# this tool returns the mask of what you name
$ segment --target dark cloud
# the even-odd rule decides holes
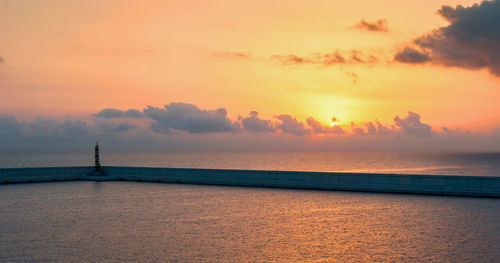
[[[250,112],[249,117],[241,118],[241,122],[244,130],[250,131],[253,132],[272,132],[276,131],[271,121],[269,120],[260,119],[258,116],[258,112],[254,111]]]
[[[112,130],[117,131],[127,131],[132,130],[137,128],[138,127],[127,122],[122,122],[124,123],[120,123]]]
[[[311,128],[314,133],[319,134],[340,134],[344,133],[344,130],[339,126],[325,126],[323,125],[318,121],[311,117],[310,117],[306,119],[306,121],[307,125]],[[331,122],[335,122],[337,119],[333,117]]]
[[[354,50],[350,51],[350,56],[341,54],[338,50],[331,53],[316,53],[309,56],[301,56],[293,54],[287,55],[273,55],[270,59],[274,61],[278,61],[285,65],[315,64],[329,66],[338,64],[355,63],[374,63],[378,61],[378,58],[372,55],[363,55],[362,51]]]
[[[413,48],[409,47],[405,47],[405,48],[396,54],[394,59],[397,61],[404,63],[416,63],[414,64],[424,63],[430,60],[430,58],[429,54],[425,53],[425,51],[419,51]]]
[[[93,116],[101,118],[111,119],[114,118],[122,118],[124,115],[124,111],[116,109],[108,108],[102,110],[97,113],[93,114]]]
[[[4,137],[21,135],[21,127],[20,123],[18,123],[15,116],[11,116],[3,115],[0,114],[0,137]]]
[[[283,133],[292,134],[297,136],[308,135],[310,134],[310,130],[306,128],[305,127],[304,123],[298,122],[295,118],[290,115],[286,114],[282,114],[274,117],[280,121],[281,122],[277,122],[275,126],[276,128],[280,129]]]
[[[65,120],[61,126],[63,133],[72,136],[85,136],[89,134],[89,127],[85,122],[77,121]]]
[[[117,122],[107,119],[97,119],[95,122],[94,127],[97,132],[102,133],[125,132],[133,130],[138,128],[138,127],[128,122]]]
[[[97,113],[93,114],[93,116],[100,118],[110,119],[117,118],[141,118],[145,117],[144,113],[138,110],[134,109],[130,109],[125,111],[117,109],[107,108],[102,110]]]
[[[144,113],[138,110],[134,109],[130,109],[124,112],[124,117],[129,118],[141,118],[145,117]]]
[[[191,133],[204,133],[227,132],[235,131],[239,129],[239,125],[233,122],[228,118],[226,109],[222,108],[215,110],[203,110],[192,104],[182,103],[171,103],[163,108],[148,106],[143,112],[154,121],[151,124],[151,129],[157,133],[170,134],[175,130],[180,131],[185,131]]]
[[[410,44],[411,45],[395,55],[395,60],[405,63],[421,63],[429,61],[436,64],[453,67],[458,67],[477,70],[478,69],[486,68],[494,75],[500,76],[500,0],[495,0],[491,1],[484,1],[480,4],[475,4],[469,7],[464,7],[459,5],[454,8],[450,6],[442,6],[437,13],[450,23],[448,26],[436,29],[429,33],[419,37]]]
[[[387,32],[389,31],[388,28],[387,20],[385,19],[380,19],[373,22],[368,22],[363,19],[353,27],[363,30],[371,31],[376,32]]]
[[[400,128],[400,131],[404,134],[411,135],[417,137],[430,137],[432,134],[431,126],[427,124],[421,122],[420,115],[416,113],[409,111],[407,118],[401,119],[398,115],[394,119],[394,123],[396,127]]]

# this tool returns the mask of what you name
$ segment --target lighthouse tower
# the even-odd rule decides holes
[[[96,175],[99,175],[100,173],[100,164],[99,151],[99,147],[98,143],[96,143],[95,148],[95,159],[94,161],[95,169],[94,171]]]

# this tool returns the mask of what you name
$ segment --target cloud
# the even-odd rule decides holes
[[[390,31],[388,29],[387,20],[385,19],[379,19],[373,22],[369,22],[362,19],[359,23],[354,26],[355,28],[368,31],[379,32],[386,32]]]
[[[165,134],[171,134],[174,130],[181,131],[185,131],[191,133],[204,133],[227,132],[235,131],[239,129],[239,125],[233,122],[228,118],[226,109],[222,108],[214,110],[203,110],[192,104],[184,103],[171,103],[162,108],[149,106],[143,111],[145,115],[152,119],[151,128],[154,132]]]
[[[410,112],[404,118],[396,116],[393,124],[385,125],[377,121],[363,123],[358,126],[353,123],[351,128],[345,127],[342,136],[336,136],[342,132],[340,127],[336,128],[323,125],[311,117],[306,120],[307,126],[293,116],[285,114],[275,116],[277,120],[274,127],[269,120],[260,119],[257,112],[251,112],[248,117],[238,119],[242,124],[243,128],[227,119],[225,109],[213,110],[203,110],[191,104],[181,103],[173,103],[161,108],[149,106],[146,110],[148,119],[138,122],[137,126],[117,119],[95,118],[90,122],[71,120],[60,121],[41,117],[31,121],[20,121],[10,115],[0,115],[0,152],[8,153],[18,151],[23,153],[40,151],[45,152],[63,152],[88,150],[91,154],[93,145],[97,140],[106,150],[129,151],[133,150],[198,149],[317,149],[358,150],[409,150],[498,151],[500,144],[500,129],[498,128],[490,133],[473,133],[456,128],[452,129],[445,128],[434,133],[430,125],[423,123],[417,113]],[[205,127],[201,131],[199,125],[210,122],[209,129]],[[260,121],[243,124],[243,119]],[[250,130],[261,132],[250,134]],[[148,122],[152,123],[151,127],[144,124]],[[297,136],[287,136],[283,134],[291,134]],[[331,121],[338,121],[335,117]],[[168,137],[162,133],[169,133]],[[232,131],[222,133],[219,131]],[[313,136],[316,134],[325,136]]]
[[[3,115],[0,114],[0,137],[4,137],[20,135],[21,133],[21,126],[17,121],[15,116],[11,116]]]
[[[311,117],[310,117],[306,119],[306,121],[307,125],[311,128],[314,133],[319,134],[343,134],[344,130],[339,126],[325,126],[323,125],[318,121]],[[333,117],[331,122],[335,122],[337,119]]]
[[[359,135],[366,135],[366,132],[365,132],[364,128],[358,126],[353,122],[351,122],[351,129],[352,133]]]
[[[310,130],[306,128],[305,127],[303,123],[299,122],[295,118],[290,115],[286,114],[282,114],[274,117],[281,121],[276,123],[275,127],[279,129],[284,133],[291,134],[298,136],[308,135],[310,134]]]
[[[63,133],[72,136],[85,136],[89,134],[89,130],[88,132],[89,127],[85,122],[79,121],[77,121],[65,120],[61,126]]]
[[[108,119],[97,119],[95,122],[94,127],[99,133],[118,132],[125,132],[133,130],[140,128],[139,127],[129,123],[130,122],[118,122],[112,121]]]
[[[417,137],[430,137],[432,134],[431,126],[427,124],[421,122],[419,114],[409,111],[407,118],[401,119],[398,115],[393,119],[395,126],[400,128],[400,130],[403,134],[410,135]]]
[[[382,135],[389,135],[393,133],[394,127],[389,128],[383,125],[379,122],[377,120],[376,124],[377,134]]]
[[[415,64],[424,63],[430,60],[430,58],[429,54],[425,53],[425,51],[419,51],[413,48],[409,47],[405,47],[405,48],[396,54],[394,59],[397,61],[404,63],[410,63]]]
[[[457,67],[475,70],[486,68],[494,75],[500,76],[500,0],[494,0],[492,1],[484,1],[480,4],[475,4],[469,7],[464,7],[459,5],[454,8],[446,5],[441,7],[437,12],[440,16],[450,23],[448,26],[438,28],[427,34],[421,36],[413,40],[408,47],[399,52],[395,56],[395,60],[404,63],[423,63],[429,61],[435,64],[451,67]]]
[[[353,122],[351,122],[351,130],[353,134],[360,135],[373,135],[384,136],[394,134],[396,130],[394,126],[390,127],[385,126],[379,122],[377,121],[374,123],[370,121],[370,122],[365,123],[360,126],[357,125]]]
[[[228,58],[245,59],[249,59],[251,58],[251,54],[248,52],[219,52],[213,54],[214,57],[223,58]]]
[[[329,66],[333,65],[351,63],[351,64],[358,63],[374,63],[378,61],[377,57],[373,55],[363,55],[362,51],[356,50],[352,50],[347,53],[351,56],[342,54],[339,50],[329,53],[315,53],[308,56],[301,56],[293,54],[285,55],[274,55],[270,57],[271,60],[280,62],[284,65],[316,64],[321,65]]]
[[[100,118],[110,119],[117,118],[141,118],[145,117],[144,113],[138,110],[134,109],[130,109],[125,111],[117,109],[107,108],[102,110],[97,113],[93,114],[93,116]]]
[[[5,61],[1,56],[0,59],[0,64],[4,63]]]
[[[258,112],[256,111],[251,111],[249,115],[249,117],[241,118],[241,122],[244,130],[250,131],[253,132],[273,132],[276,130],[275,129],[271,121],[269,120],[260,119],[258,116]]]
[[[129,118],[141,118],[145,117],[144,113],[138,110],[134,109],[130,109],[124,112],[124,117]]]

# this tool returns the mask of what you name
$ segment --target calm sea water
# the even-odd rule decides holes
[[[101,154],[101,165],[153,166],[158,167],[216,168],[277,170],[318,171],[336,171],[359,172],[422,174],[461,175],[484,176],[500,176],[500,153],[422,153],[400,152],[340,152],[318,151],[177,151],[155,152],[125,152],[118,153],[108,152],[104,149]],[[0,167],[23,167],[93,165],[93,151],[83,153],[43,153],[18,153],[0,154]]]
[[[443,197],[385,194],[270,189],[121,182],[63,182],[13,185],[0,185],[0,261],[5,262],[373,262],[498,262],[500,255],[500,199]]]

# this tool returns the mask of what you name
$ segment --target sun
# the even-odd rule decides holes
[[[331,119],[330,127],[333,127],[337,125],[337,121],[339,121],[335,116],[334,114]]]

